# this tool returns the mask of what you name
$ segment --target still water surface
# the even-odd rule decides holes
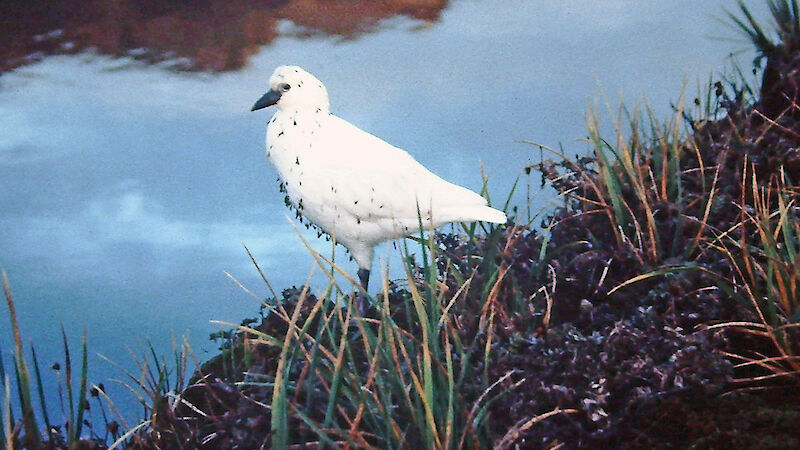
[[[735,9],[735,1],[482,1],[433,2],[429,9],[372,12],[347,24],[311,15],[286,2],[277,20],[271,10],[223,13],[230,23],[216,21],[217,41],[185,30],[206,23],[195,13],[186,24],[173,17],[163,27],[179,27],[186,36],[156,52],[147,47],[119,48],[102,44],[107,28],[57,28],[35,38],[64,54],[47,56],[49,52],[7,54],[0,83],[0,265],[9,273],[25,340],[35,340],[45,366],[61,358],[58,343],[60,322],[76,344],[84,326],[88,331],[90,349],[132,368],[127,348],[141,352],[148,337],[160,353],[169,353],[171,336],[187,335],[201,360],[213,349],[207,334],[220,329],[208,320],[236,322],[257,312],[258,304],[225,276],[228,271],[261,297],[269,295],[242,247],[248,246],[277,290],[303,282],[313,263],[287,219],[282,195],[263,151],[265,125],[272,112],[249,113],[250,106],[265,91],[269,74],[279,64],[299,64],[327,84],[334,113],[406,150],[440,176],[478,191],[483,164],[495,204],[503,200],[526,165],[539,161],[539,151],[518,141],[529,140],[553,147],[563,145],[569,155],[583,152],[585,106],[606,91],[613,104],[621,97],[630,105],[646,97],[659,117],[667,118],[685,83],[690,99],[711,75],[725,69],[730,53],[743,51],[738,61],[747,70],[753,57],[748,44],[723,20],[725,8]],[[176,38],[155,26],[168,19],[156,18],[137,37],[153,47]],[[93,356],[90,362],[93,382],[122,377],[118,370]],[[9,363],[10,328],[6,319],[0,320],[3,356]],[[311,232],[304,234],[323,254],[330,254],[330,245]],[[523,177],[514,205],[525,207],[527,179]],[[533,199],[534,210],[553,202],[546,193]],[[764,1],[747,1],[760,18],[765,16]],[[236,46],[226,46],[226,32],[234,32]],[[531,178],[531,190],[538,190],[538,177]],[[320,287],[325,280],[318,274],[314,285]]]

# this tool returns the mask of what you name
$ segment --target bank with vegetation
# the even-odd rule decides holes
[[[749,72],[735,72],[714,83],[699,98],[683,97],[666,122],[652,116],[646,108],[618,111],[615,133],[608,135],[598,128],[598,111],[588,112],[588,156],[576,159],[532,143],[550,158],[526,169],[556,190],[564,204],[527,224],[521,214],[502,227],[468,225],[458,234],[422,233],[416,241],[404,241],[407,278],[386,283],[363,318],[349,301],[359,284],[338,284],[333,277],[324,293],[291,287],[266,299],[258,316],[218,336],[220,355],[190,371],[191,349],[177,349],[174,361],[142,361],[142,374],[131,374],[129,381],[150,413],[140,424],[123,423],[101,386],[87,386],[85,364],[66,362],[69,422],[57,425],[35,411],[40,368],[18,357],[14,368],[0,375],[17,378],[20,411],[14,416],[6,399],[2,439],[13,446],[32,448],[107,448],[294,448],[317,447],[419,448],[800,448],[800,205],[800,11],[796,0],[768,0],[776,25],[757,24],[744,6],[730,18],[756,45],[761,85],[748,84]],[[105,431],[81,425],[86,406],[104,408]],[[314,254],[324,274],[340,270],[322,255]]]

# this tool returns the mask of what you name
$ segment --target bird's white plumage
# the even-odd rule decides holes
[[[276,69],[270,80],[271,92],[276,93],[278,110],[268,124],[266,140],[268,157],[277,169],[290,202],[305,217],[346,247],[361,268],[370,270],[374,246],[384,241],[408,235],[418,229],[419,217],[423,218],[423,225],[437,227],[454,221],[485,221],[504,224],[506,217],[503,212],[489,207],[483,197],[465,188],[448,182],[429,171],[406,152],[360,129],[329,112],[328,94],[322,83],[312,75],[297,66],[281,66]]]

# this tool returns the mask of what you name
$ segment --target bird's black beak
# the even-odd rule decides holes
[[[270,90],[259,99],[252,107],[251,111],[255,111],[276,104],[280,100],[281,94],[280,92],[274,90]]]

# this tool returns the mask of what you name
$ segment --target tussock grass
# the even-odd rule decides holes
[[[358,291],[358,283],[350,278],[351,286],[339,287],[332,275],[327,287],[319,297],[311,295],[306,288],[300,290],[291,310],[284,309],[282,304],[269,305],[270,312],[280,319],[287,329],[284,336],[272,335],[250,327],[240,327],[250,345],[274,347],[279,353],[275,377],[252,374],[240,383],[242,387],[271,387],[271,447],[284,448],[302,442],[314,442],[321,446],[353,446],[367,448],[483,448],[491,445],[492,430],[488,407],[497,399],[512,392],[519,382],[506,384],[512,373],[491,380],[485,373],[483,382],[475,384],[471,368],[476,360],[486,368],[490,363],[491,336],[482,347],[468,342],[452,312],[464,301],[472,279],[463,280],[457,292],[450,292],[435,265],[440,250],[433,239],[433,233],[419,236],[420,266],[412,263],[408,243],[404,243],[406,278],[402,286],[392,286],[384,277],[382,293],[371,299],[374,306],[368,317],[361,317],[353,306],[354,291]],[[494,298],[507,269],[485,264],[490,283],[481,295],[480,332],[489,335],[495,313]],[[309,247],[323,273],[337,272],[347,277],[344,270]],[[513,442],[514,430],[510,430],[505,442]],[[475,233],[475,227],[464,227],[470,233]],[[517,427],[529,428],[535,421]],[[500,231],[489,229],[489,236]]]
[[[745,376],[736,381],[753,386],[777,378],[783,378],[800,383],[800,305],[798,301],[798,282],[800,278],[800,246],[800,227],[795,209],[800,192],[789,184],[783,170],[761,187],[755,178],[755,169],[751,166],[749,170],[745,170],[743,184],[749,185],[752,202],[741,202],[739,206],[741,217],[739,239],[732,238],[729,233],[713,243],[714,248],[726,256],[734,270],[730,276],[724,280],[726,291],[738,301],[749,306],[756,314],[758,320],[721,324],[716,326],[735,327],[769,341],[777,352],[775,356],[761,354],[757,349],[744,349],[728,355],[738,361],[737,368],[757,367],[766,370],[766,374]]]

